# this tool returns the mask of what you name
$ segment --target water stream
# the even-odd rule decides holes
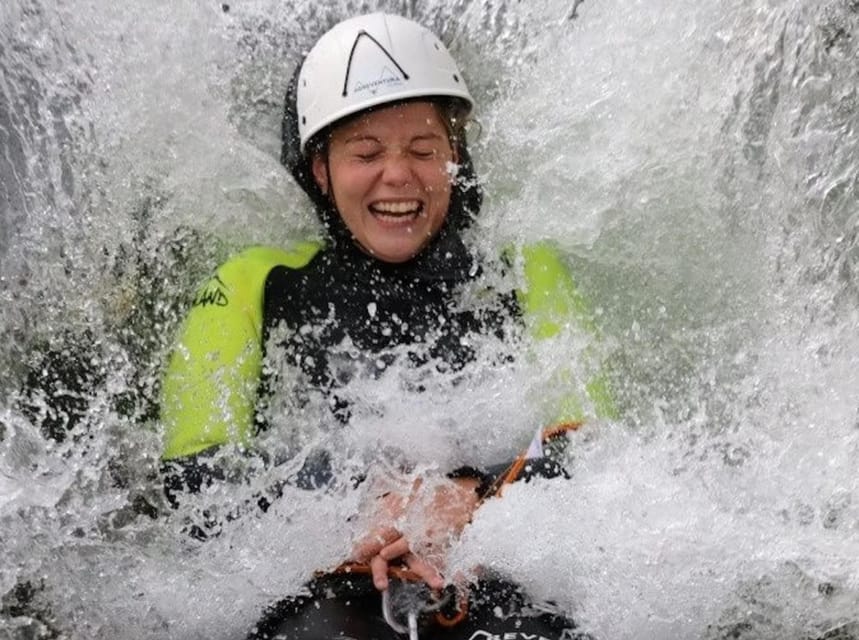
[[[276,467],[241,457],[245,482],[228,483],[170,513],[157,485],[160,442],[155,406],[159,371],[190,290],[233,249],[253,243],[284,245],[317,232],[309,205],[278,163],[281,98],[297,58],[330,23],[356,12],[382,8],[411,15],[437,31],[451,46],[479,103],[472,149],[488,198],[471,240],[488,253],[510,243],[550,238],[560,246],[593,309],[620,418],[589,424],[571,438],[568,481],[517,486],[483,508],[452,555],[452,569],[484,564],[500,569],[542,598],[553,599],[598,639],[819,638],[840,626],[859,636],[859,295],[859,4],[854,0],[611,0],[511,2],[501,0],[146,2],[4,0],[0,13],[0,638],[241,638],[266,603],[292,591],[317,568],[334,565],[348,550],[360,493],[290,491],[265,514],[253,511],[225,523],[221,535],[202,545],[181,532],[203,509],[229,511],[293,470],[308,445],[333,436],[288,412],[261,446],[288,461]],[[564,335],[508,368],[494,367],[489,339],[484,372],[464,386],[439,378],[417,400],[399,397],[396,374],[350,390],[369,410],[340,441],[343,467],[360,466],[379,441],[432,464],[491,461],[512,441],[526,441],[552,395],[550,372],[561,367],[581,377],[582,336]]]

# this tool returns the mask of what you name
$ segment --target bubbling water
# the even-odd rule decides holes
[[[550,414],[554,370],[586,380],[585,353],[603,355],[621,418],[589,424],[569,438],[569,482],[536,482],[512,488],[483,507],[451,554],[449,572],[484,564],[513,577],[540,599],[551,599],[597,638],[818,638],[839,625],[859,624],[859,539],[857,327],[857,101],[859,9],[855,0],[581,2],[330,2],[90,3],[86,6],[13,0],[0,7],[0,189],[1,388],[0,419],[0,635],[23,637],[235,638],[247,633],[263,606],[295,590],[314,570],[338,564],[359,532],[362,491],[305,492],[288,487],[266,514],[245,506],[295,472],[317,446],[337,444],[334,466],[347,475],[404,452],[429,476],[471,461],[484,465],[519,450]],[[158,489],[159,434],[155,414],[159,371],[189,291],[235,247],[258,242],[282,245],[317,232],[306,202],[278,164],[281,100],[292,67],[317,36],[339,18],[376,8],[406,13],[439,32],[460,61],[480,106],[473,149],[488,198],[470,239],[489,255],[506,245],[550,238],[559,245],[592,307],[601,337],[598,345],[570,330],[501,368],[493,356],[505,347],[487,339],[478,373],[464,383],[441,375],[419,396],[403,396],[401,370],[346,388],[358,406],[354,428],[344,433],[325,428],[325,411],[288,414],[260,441],[278,466],[225,449],[218,454],[234,478],[170,509]],[[191,523],[206,526],[204,513],[221,517],[220,535],[200,544],[185,534]]]

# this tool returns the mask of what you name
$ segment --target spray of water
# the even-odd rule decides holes
[[[244,506],[295,471],[316,447],[335,444],[344,477],[369,463],[407,454],[417,469],[432,475],[471,460],[484,464],[523,444],[549,411],[554,370],[587,379],[580,355],[596,348],[605,357],[621,419],[590,425],[570,437],[569,481],[519,485],[484,506],[451,557],[451,570],[489,565],[571,614],[597,638],[807,638],[859,621],[857,365],[857,110],[859,9],[855,0],[583,2],[350,2],[71,3],[13,0],[0,6],[0,371],[0,635],[23,637],[241,638],[264,605],[296,589],[314,570],[338,563],[357,533],[362,494],[342,488],[320,493],[290,489],[264,514]],[[426,393],[404,396],[402,384],[421,372],[390,371],[372,384],[357,382],[346,391],[359,402],[355,427],[346,434],[328,428],[324,411],[289,405],[259,446],[281,465],[221,451],[236,478],[169,510],[158,490],[159,435],[155,407],[159,370],[188,293],[233,247],[259,242],[282,245],[317,232],[306,202],[278,164],[281,100],[292,67],[317,36],[340,18],[376,8],[417,17],[450,43],[480,104],[473,148],[488,197],[472,241],[490,254],[506,244],[551,238],[559,244],[593,308],[602,339],[597,347],[571,332],[500,368],[501,344],[483,344],[477,373],[465,381],[425,375]],[[222,516],[220,536],[201,544],[184,534],[191,523],[205,524],[205,513]]]

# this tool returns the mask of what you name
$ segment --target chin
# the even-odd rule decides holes
[[[416,256],[424,247],[416,247],[392,249],[378,248],[380,249],[371,249],[372,255],[381,261],[395,264],[407,262]]]
[[[389,254],[382,254],[376,253],[375,256],[380,261],[392,264],[399,264],[407,262],[416,256],[418,252],[414,252],[409,254],[397,254],[393,255]]]

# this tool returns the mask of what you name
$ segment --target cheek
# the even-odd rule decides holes
[[[359,169],[348,167],[336,166],[331,166],[331,185],[334,193],[335,199],[338,203],[346,204],[347,199],[352,204],[356,199],[360,200],[368,190],[371,180]]]
[[[451,192],[456,175],[448,170],[449,160],[437,165],[432,167],[423,172],[423,181],[429,190],[439,193]]]

